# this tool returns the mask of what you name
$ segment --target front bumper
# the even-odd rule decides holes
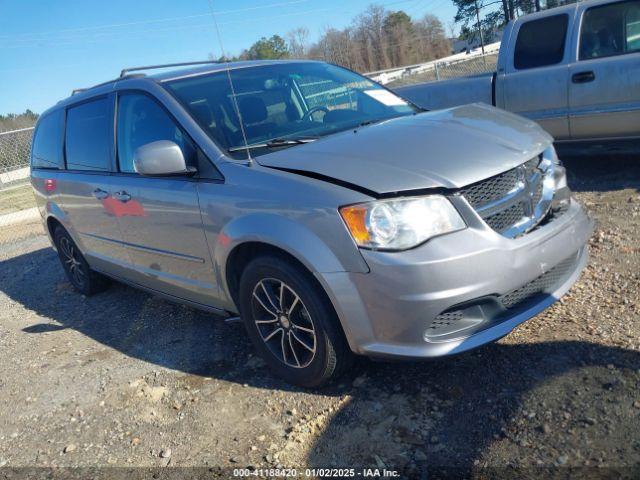
[[[587,261],[586,243],[593,229],[593,223],[578,203],[572,200],[563,216],[517,239],[505,238],[478,221],[465,230],[436,238],[413,250],[392,253],[362,250],[363,255],[370,268],[370,273],[327,273],[319,276],[335,307],[353,351],[360,354],[385,357],[425,358],[459,353],[499,339],[558,300],[575,283]],[[499,311],[483,307],[537,280],[560,264],[566,267],[541,294],[536,295],[510,309]],[[490,312],[487,318],[469,323],[470,327],[440,335],[431,335],[433,322],[452,311]]]

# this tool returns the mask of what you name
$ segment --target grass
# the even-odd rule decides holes
[[[0,215],[5,214],[12,213],[31,208],[36,206],[33,192],[30,184],[26,184],[15,187],[11,187],[6,189],[0,190]]]

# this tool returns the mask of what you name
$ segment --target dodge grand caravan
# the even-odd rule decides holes
[[[587,260],[586,244],[593,224],[568,190],[564,169],[553,148],[552,138],[533,122],[479,103],[427,113],[363,76],[333,65],[308,60],[201,65],[147,75],[125,70],[118,79],[75,93],[44,113],[37,124],[32,149],[32,182],[44,224],[71,284],[85,296],[101,291],[111,278],[173,300],[228,317],[240,315],[252,342],[271,368],[286,380],[305,386],[321,385],[345,369],[353,353],[386,358],[425,358],[459,353],[500,338],[559,299],[575,282]]]

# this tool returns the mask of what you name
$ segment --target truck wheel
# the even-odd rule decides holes
[[[339,376],[349,366],[352,355],[341,329],[334,309],[326,295],[309,272],[290,261],[274,256],[262,256],[252,260],[242,273],[239,291],[239,309],[250,338],[255,347],[275,373],[290,383],[306,387],[317,387]]]
[[[109,279],[91,269],[77,246],[66,231],[61,227],[57,227],[54,233],[54,240],[58,253],[58,255],[68,279],[74,288],[80,293],[89,296],[104,290],[109,286]]]

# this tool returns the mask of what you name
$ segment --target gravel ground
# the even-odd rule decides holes
[[[12,478],[7,467],[175,467],[186,466],[211,467],[211,474],[241,467],[365,467],[394,469],[404,478],[435,478],[452,475],[482,478],[544,475],[553,467],[557,476],[640,476],[640,162],[637,158],[602,157],[567,159],[572,187],[598,223],[591,244],[591,260],[583,276],[566,297],[495,344],[453,358],[416,363],[380,363],[361,358],[341,383],[315,392],[293,388],[273,378],[252,350],[240,324],[227,324],[204,313],[169,303],[117,283],[105,293],[87,299],[73,292],[64,277],[56,256],[43,236],[26,235],[26,239],[0,247],[0,467],[0,478]]]

